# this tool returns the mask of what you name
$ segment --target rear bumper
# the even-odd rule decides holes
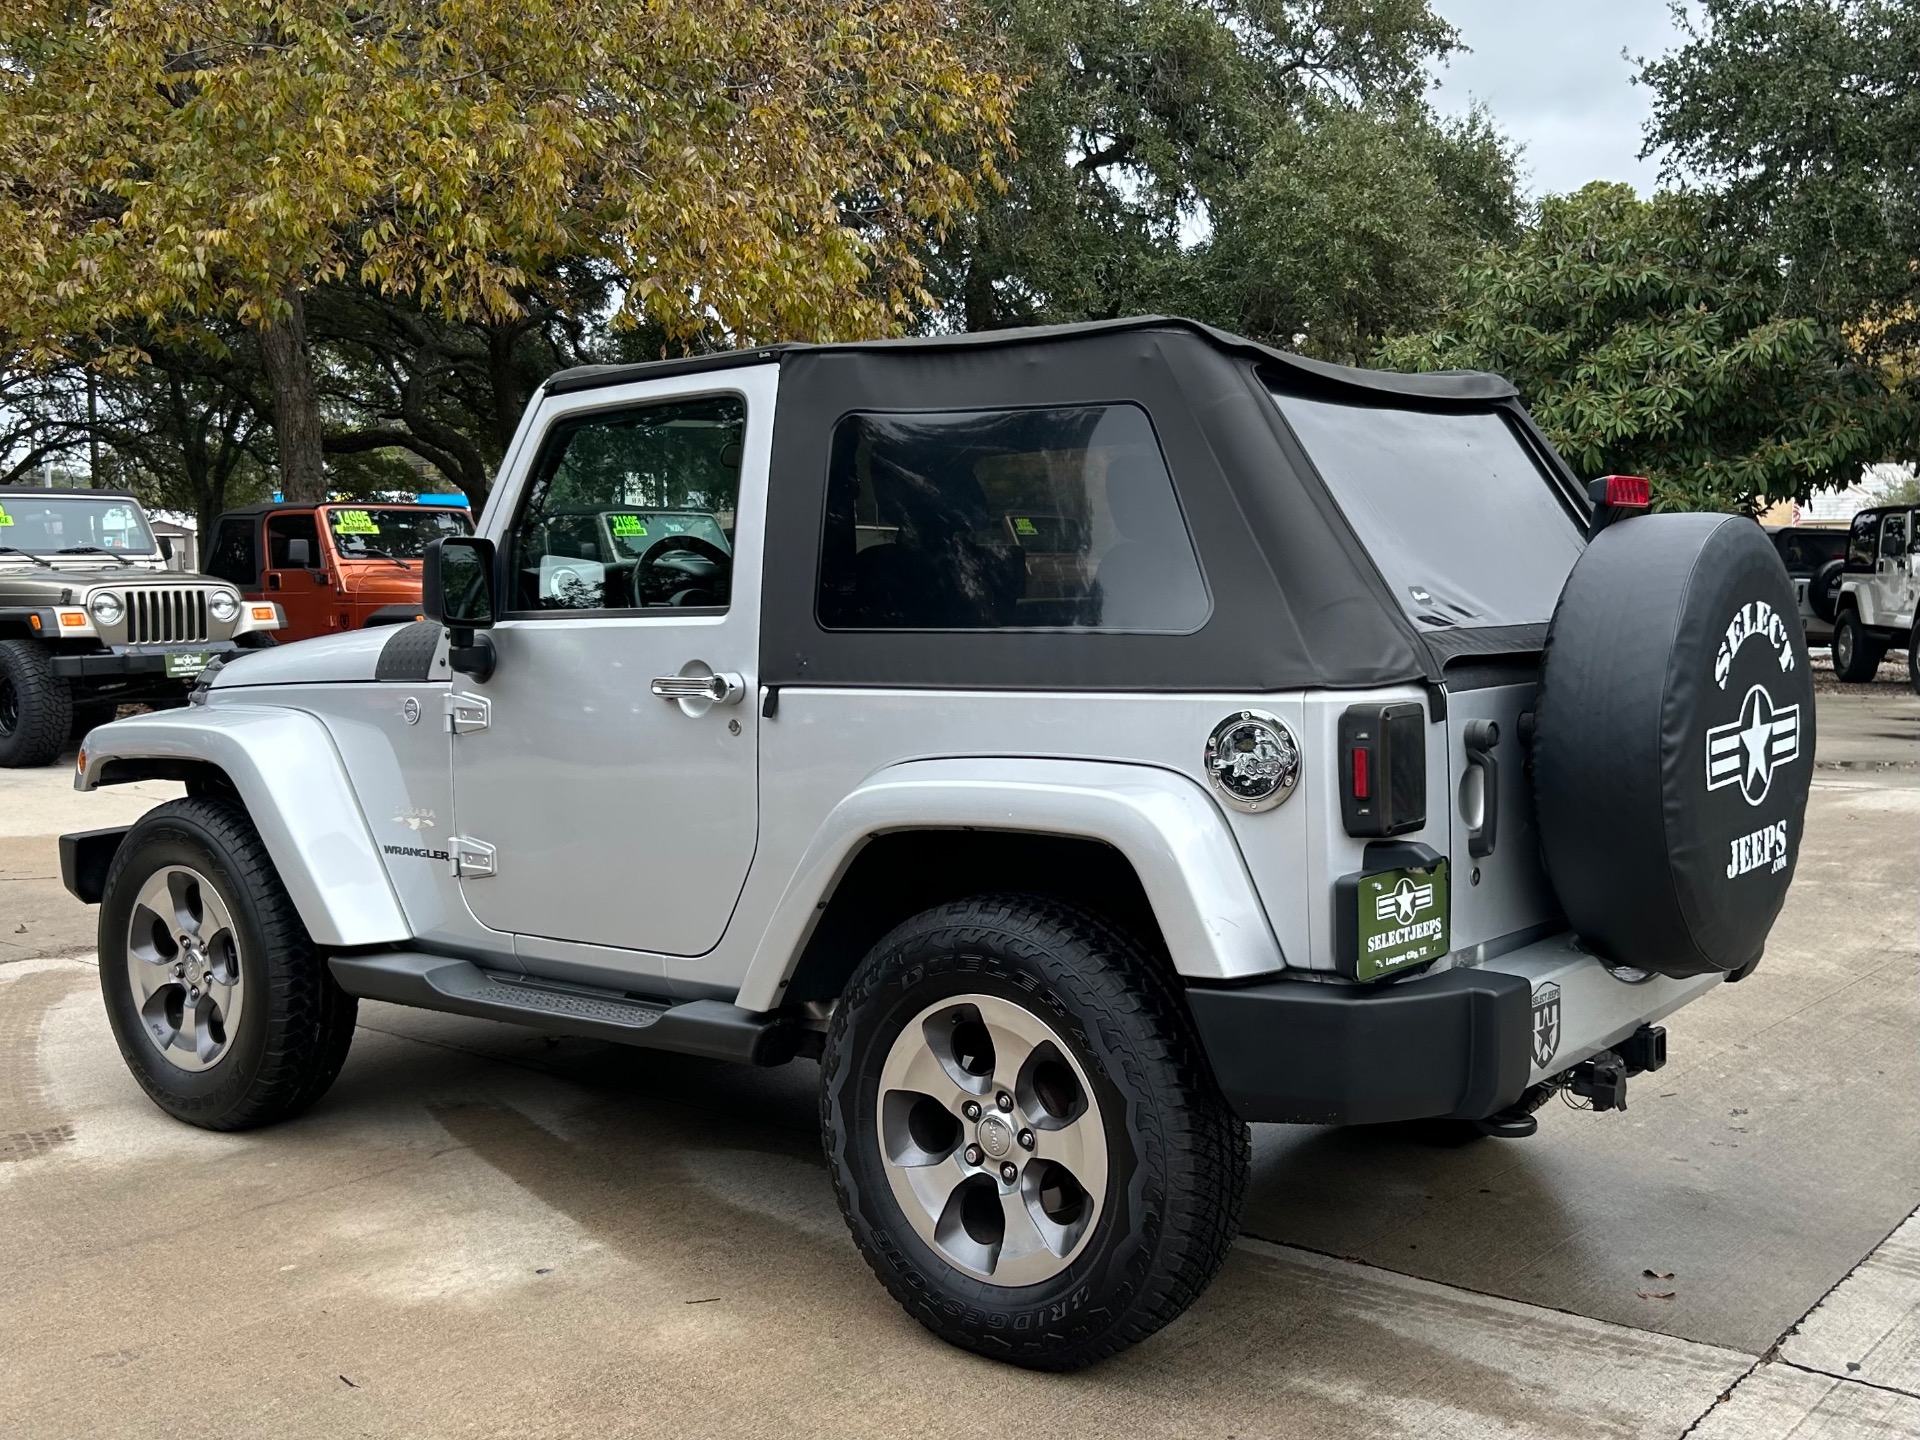
[[[1464,969],[1376,988],[1279,980],[1235,989],[1189,989],[1188,998],[1204,1046],[1223,1091],[1244,1120],[1323,1124],[1360,1124],[1438,1116],[1483,1117],[1513,1104],[1529,1082],[1531,988],[1523,977]]]
[[[1679,979],[1658,976],[1627,984],[1563,934],[1525,947],[1475,968],[1458,968],[1377,988],[1282,980],[1235,988],[1190,988],[1186,994],[1204,1046],[1223,1091],[1244,1120],[1323,1124],[1359,1124],[1438,1117],[1480,1119],[1511,1106],[1530,1085],[1560,1074],[1655,1022],[1723,981],[1718,974]]]

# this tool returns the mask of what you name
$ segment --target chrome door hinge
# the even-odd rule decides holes
[[[491,701],[484,697],[458,692],[449,692],[444,699],[449,731],[455,734],[467,733],[489,728],[491,719]]]
[[[455,836],[451,838],[449,846],[452,875],[461,878],[486,878],[497,874],[497,852],[493,845],[472,838]]]

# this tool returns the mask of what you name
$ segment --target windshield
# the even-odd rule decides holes
[[[343,559],[416,559],[423,556],[428,542],[441,536],[470,534],[471,525],[465,512],[451,509],[419,509],[373,506],[365,507],[330,507],[324,512],[336,552]]]
[[[1583,545],[1581,528],[1507,421],[1496,412],[1446,414],[1350,405],[1276,394],[1277,403],[1358,536],[1411,617],[1425,627],[1490,627],[1547,622]]]
[[[638,557],[663,536],[688,535],[707,541],[728,555],[732,552],[725,532],[715,516],[708,512],[643,510],[604,511],[610,535],[623,557]]]
[[[88,548],[122,554],[149,556],[159,553],[140,507],[126,497],[43,495],[17,490],[0,492],[0,546],[37,554],[53,554],[70,550],[84,554]]]

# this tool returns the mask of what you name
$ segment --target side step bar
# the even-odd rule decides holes
[[[635,999],[618,992],[569,985],[483,969],[462,959],[404,951],[331,956],[329,967],[342,988],[356,997],[534,1027],[546,1032],[672,1051],[739,1063],[775,1066],[795,1057],[804,1031],[790,1018],[753,1013],[713,999],[668,1003]]]

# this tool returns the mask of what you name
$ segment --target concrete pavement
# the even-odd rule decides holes
[[[753,1072],[370,1004],[342,1081],[307,1118],[255,1135],[211,1136],[160,1116],[127,1077],[101,1013],[91,955],[92,913],[59,892],[51,835],[116,822],[171,792],[73,797],[66,772],[0,772],[0,1101],[0,1373],[10,1434],[944,1435],[965,1424],[1058,1435],[1828,1437],[1920,1434],[1920,1121],[1920,953],[1914,926],[1920,700],[1822,695],[1816,789],[1796,888],[1760,971],[1672,1018],[1670,1066],[1635,1082],[1624,1116],[1548,1111],[1534,1140],[1448,1145],[1416,1127],[1344,1132],[1259,1126],[1245,1237],[1213,1290],[1165,1334],[1087,1375],[1030,1376],[946,1349],[901,1315],[865,1271],[844,1233],[818,1153],[813,1066]]]

